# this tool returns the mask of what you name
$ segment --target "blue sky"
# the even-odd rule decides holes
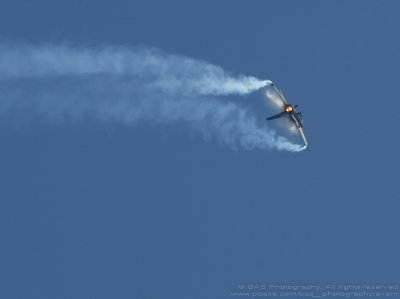
[[[157,47],[165,52],[207,61],[235,74],[244,74],[274,81],[283,91],[288,101],[298,105],[304,116],[306,133],[312,152],[293,153],[263,150],[233,150],[213,139],[207,141],[192,132],[186,122],[163,125],[140,123],[134,126],[90,121],[56,124],[34,121],[24,124],[3,113],[0,122],[0,227],[1,231],[0,264],[0,298],[233,298],[229,293],[242,283],[398,283],[400,275],[398,228],[399,195],[398,86],[400,53],[398,1],[115,1],[1,1],[0,6],[0,35],[2,43],[55,44],[65,43],[82,47],[97,47],[108,45]],[[244,98],[232,97],[262,120],[275,111],[260,104],[262,94],[255,93]],[[23,81],[11,82],[21,91],[30,87]]]

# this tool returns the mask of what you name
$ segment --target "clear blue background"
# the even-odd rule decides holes
[[[399,102],[400,22],[398,1],[231,1],[4,1],[0,3],[0,37],[3,42],[66,42],[78,45],[116,44],[125,46],[146,45],[214,63],[234,73],[241,73],[275,81],[291,103],[299,104],[305,119],[305,129],[312,151],[296,154],[284,152],[232,150],[213,141],[205,142],[199,137],[191,138],[186,125],[178,124],[164,127],[143,125],[132,127],[94,123],[54,126],[33,123],[23,128],[16,128],[7,120],[0,120],[0,298],[231,298],[230,293],[240,283],[398,283],[400,276],[399,207]],[[246,105],[262,118],[272,111],[260,111],[253,98]]]

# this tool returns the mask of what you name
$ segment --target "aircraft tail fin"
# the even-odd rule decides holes
[[[282,112],[278,114],[270,117],[266,118],[266,120],[271,120],[279,118],[284,117],[286,113],[284,112]]]

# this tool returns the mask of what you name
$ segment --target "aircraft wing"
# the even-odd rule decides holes
[[[274,89],[285,106],[287,103],[282,92],[280,91],[274,83],[271,84],[271,85]]]
[[[308,142],[306,138],[302,127],[297,126],[299,132],[302,138],[306,148],[308,148]]]

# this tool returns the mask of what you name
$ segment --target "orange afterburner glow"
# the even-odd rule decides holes
[[[293,107],[290,105],[286,105],[285,110],[287,112],[292,112],[293,111]]]

